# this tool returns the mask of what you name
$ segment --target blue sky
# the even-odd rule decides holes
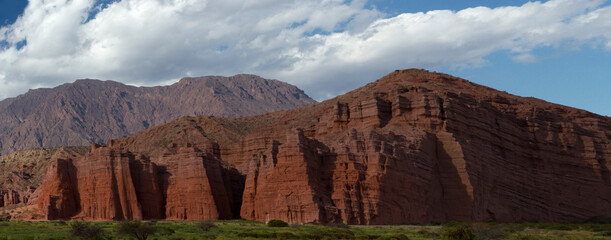
[[[279,0],[253,1],[214,1],[186,0],[182,1],[132,0],[112,1],[74,0],[30,1],[18,0],[0,0],[0,99],[20,95],[30,88],[51,87],[80,78],[111,79],[134,85],[170,84],[185,76],[224,75],[251,73],[292,83],[303,89],[312,97],[321,100],[352,90],[397,69],[416,67],[450,74],[517,95],[537,97],[552,102],[584,109],[607,116],[611,115],[611,32],[611,8],[608,0],[557,0],[534,2],[520,0],[490,1],[477,0],[417,1],[411,0],[295,1]]]

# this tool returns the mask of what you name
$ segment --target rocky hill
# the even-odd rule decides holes
[[[581,221],[596,215],[611,215],[611,118],[535,99],[515,96],[447,75],[412,69],[394,72],[375,82],[336,98],[308,107],[234,119],[214,117],[186,117],[110,142],[106,146],[93,145],[85,156],[55,159],[38,191],[37,208],[46,219],[118,220],[123,219],[174,219],[181,220],[241,218],[263,221],[277,218],[292,223],[402,224],[407,222],[482,221],[530,221],[563,222]]]
[[[222,77],[214,76],[195,78],[184,78],[171,86],[149,87],[134,87],[111,81],[87,80],[80,80],[51,89],[35,89],[17,97],[0,101],[0,155],[4,155],[20,150],[47,147],[75,146],[107,142],[109,139],[123,137],[183,116],[210,115],[228,117],[236,117],[252,115],[310,105],[316,102],[295,86],[280,81],[264,79],[258,76],[241,74],[231,77]]]

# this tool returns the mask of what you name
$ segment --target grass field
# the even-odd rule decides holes
[[[540,223],[517,223],[513,224],[479,223],[470,224],[462,223],[448,223],[441,225],[405,225],[383,226],[346,226],[342,225],[330,226],[304,225],[295,225],[287,227],[271,227],[259,222],[240,220],[232,220],[228,221],[216,221],[204,223],[195,221],[160,221],[151,223],[158,231],[147,239],[291,239],[460,239],[451,231],[468,229],[472,234],[470,239],[517,239],[521,240],[552,239],[565,239],[569,240],[590,239],[611,239],[611,224],[562,224]],[[0,240],[17,239],[79,239],[70,236],[72,222],[39,222],[17,221],[1,221],[0,226]],[[104,230],[104,239],[132,239],[117,234],[117,228],[120,222],[93,222],[91,226],[97,226]]]

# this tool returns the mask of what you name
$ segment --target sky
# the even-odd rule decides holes
[[[611,0],[560,0],[538,1],[512,0],[323,0],[97,0],[0,0],[0,99],[17,96],[32,88],[52,87],[84,78],[111,80],[139,86],[167,85],[187,76],[254,74],[295,84],[319,102],[360,87],[397,69],[419,68],[446,73],[520,96],[541,98],[547,101],[586,110],[611,117]]]

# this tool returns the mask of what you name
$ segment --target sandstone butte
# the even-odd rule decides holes
[[[124,219],[164,219],[187,220],[243,218],[261,221],[279,219],[293,223],[399,224],[408,222],[481,221],[515,222],[524,221],[565,222],[581,221],[596,215],[611,215],[611,118],[535,99],[515,96],[447,75],[412,69],[394,72],[359,89],[312,106],[255,116],[232,119],[213,117],[186,117],[113,141],[104,146],[93,144],[90,152],[81,157],[56,158],[49,169],[35,199],[29,199],[47,219],[119,220]]]

